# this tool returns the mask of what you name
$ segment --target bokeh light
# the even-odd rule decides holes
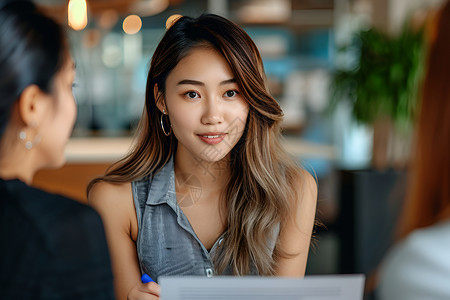
[[[68,4],[68,25],[73,29],[77,31],[82,30],[86,27],[87,23],[87,7],[86,0],[70,0]]]
[[[139,32],[142,26],[142,21],[140,17],[136,15],[128,15],[123,22],[123,26],[122,26],[125,33],[130,34],[130,35],[135,34]]]

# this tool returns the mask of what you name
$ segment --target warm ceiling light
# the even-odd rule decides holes
[[[151,16],[160,13],[169,7],[169,0],[141,0],[139,1],[134,1],[134,2],[131,7],[132,11],[139,14],[141,16]]]
[[[175,14],[168,17],[168,19],[166,21],[166,29],[169,29],[178,19],[182,17],[183,16],[179,14]]]
[[[125,33],[130,34],[130,35],[135,34],[140,31],[140,30],[142,26],[142,22],[140,17],[136,15],[128,15],[123,22],[123,26],[122,26]]]
[[[68,25],[73,29],[79,31],[77,30],[82,30],[86,27],[87,23],[87,7],[86,0],[70,0],[68,4]]]

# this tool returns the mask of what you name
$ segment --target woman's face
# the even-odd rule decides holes
[[[49,107],[46,118],[39,131],[41,136],[41,140],[37,147],[43,160],[47,167],[58,167],[63,165],[65,161],[64,152],[66,144],[71,134],[76,118],[76,104],[72,92],[73,83],[75,78],[75,69],[73,60],[70,57],[55,77],[52,92],[49,96]]]
[[[249,109],[248,103],[243,99],[234,75],[227,62],[221,54],[214,49],[202,47],[192,49],[189,55],[183,58],[167,77],[164,99],[166,103],[157,102],[160,110],[164,108],[169,116],[173,132],[178,140],[177,157],[190,158],[210,162],[216,162],[227,156],[239,140],[244,131]]]

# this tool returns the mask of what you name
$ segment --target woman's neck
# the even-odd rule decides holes
[[[29,185],[31,184],[33,179],[33,175],[31,172],[27,172],[24,170],[20,170],[20,168],[14,167],[14,162],[9,161],[1,159],[0,160],[0,178],[2,178],[6,180],[17,179],[18,179],[24,182]],[[18,166],[23,166],[23,163],[21,163],[17,162]]]
[[[196,181],[200,185],[205,192],[216,192],[221,193],[226,187],[227,182],[228,184],[230,173],[230,165],[228,160],[228,156],[217,162],[210,162],[191,157],[187,158],[175,154],[174,168],[177,181],[181,181],[186,182],[186,180],[190,181],[193,185]]]
[[[24,182],[29,185],[31,184],[35,173],[33,165],[32,153],[28,153],[23,149],[18,145],[9,145],[9,147],[2,145],[0,148],[0,177],[6,180],[14,179],[18,179]]]

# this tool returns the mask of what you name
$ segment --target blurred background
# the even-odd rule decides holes
[[[61,169],[41,171],[36,177],[34,185],[86,201],[85,188],[89,180],[102,173],[108,165],[126,153],[144,105],[146,77],[151,56],[169,23],[178,15],[196,16],[206,12],[222,15],[241,25],[253,39],[261,52],[271,91],[285,112],[284,128],[285,146],[298,161],[319,180],[318,219],[325,225],[317,227],[315,247],[310,252],[307,274],[364,273],[367,277],[367,295],[373,290],[372,276],[391,241],[403,195],[411,142],[414,137],[414,121],[426,48],[433,36],[433,18],[443,1],[437,0],[89,0],[38,0],[45,10],[66,25],[77,70],[74,92],[78,108],[77,122],[67,149],[67,165]]]

